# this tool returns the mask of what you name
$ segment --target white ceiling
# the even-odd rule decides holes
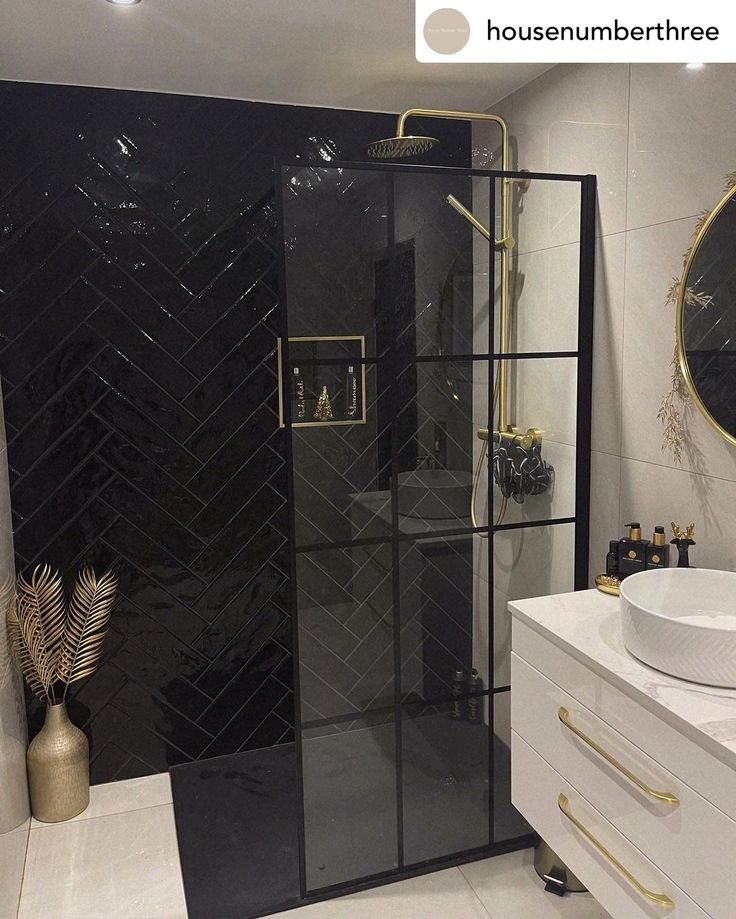
[[[419,64],[414,57],[414,0],[143,0],[138,6],[120,7],[102,0],[0,0],[0,79],[137,89],[377,111],[397,111],[413,105],[484,110],[552,65],[541,64]]]

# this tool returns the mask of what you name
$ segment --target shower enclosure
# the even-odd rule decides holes
[[[531,830],[511,805],[509,735],[510,599],[587,587],[595,177],[325,161],[324,165],[284,164],[279,166],[284,314],[279,363],[280,423],[287,429],[291,522],[301,897],[314,897],[532,844]],[[536,495],[506,494],[488,483],[493,471],[482,458],[474,522],[471,516],[471,487],[486,433],[492,457],[500,443],[518,445],[517,433],[536,429],[549,480]],[[503,328],[499,314],[499,211],[503,182],[511,193],[514,246],[510,259],[510,316]],[[506,428],[498,433],[499,378],[505,376]],[[490,233],[489,241],[456,207],[457,201]]]

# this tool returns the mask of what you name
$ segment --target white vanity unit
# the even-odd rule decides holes
[[[513,618],[512,659],[512,799],[515,806],[614,918],[661,917],[732,919],[736,916],[736,690],[701,686],[668,676],[641,663],[623,647],[619,599],[592,590],[510,603]]]

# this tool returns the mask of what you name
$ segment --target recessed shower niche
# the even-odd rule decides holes
[[[587,586],[594,178],[432,167],[328,162],[320,165],[284,164],[280,167],[284,310],[280,370],[289,464],[296,687],[301,897],[318,897],[381,878],[530,844],[530,829],[511,804],[508,722],[508,601],[551,587],[562,590]],[[543,266],[547,281],[539,278],[535,241],[543,233],[565,233],[559,264]],[[355,419],[344,417],[351,389],[361,392]],[[314,418],[326,389],[333,417]],[[549,219],[552,207],[565,214],[563,223]]]
[[[291,337],[289,343],[292,367],[287,381],[283,373],[282,340],[277,339],[279,386],[279,425],[284,428],[284,399],[290,399],[291,427],[317,426],[321,424],[340,425],[365,424],[366,417],[365,337],[360,335],[323,337],[315,336]]]

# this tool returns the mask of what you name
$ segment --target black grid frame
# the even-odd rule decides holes
[[[336,161],[311,164],[311,168],[365,170],[384,172],[387,184],[389,252],[395,244],[393,195],[394,177],[398,174],[439,174],[488,179],[490,187],[490,213],[494,213],[495,182],[503,178],[575,183],[580,187],[578,310],[578,341],[576,350],[498,354],[493,343],[494,318],[495,259],[489,242],[489,339],[487,352],[444,356],[415,355],[413,363],[452,363],[488,361],[488,407],[492,407],[495,366],[501,357],[507,362],[536,360],[577,359],[577,403],[575,459],[575,516],[433,531],[431,537],[487,535],[488,569],[488,674],[494,674],[494,649],[493,642],[494,532],[575,524],[574,590],[588,588],[593,330],[596,188],[596,176]],[[401,649],[400,638],[399,555],[401,543],[422,537],[398,531],[398,455],[392,454],[391,483],[391,536],[328,541],[297,545],[295,536],[294,473],[290,399],[284,399],[284,421],[288,433],[286,455],[289,472],[290,574],[296,586],[298,555],[328,549],[391,545],[393,561],[394,631],[394,701],[385,711],[394,715],[398,862],[397,868],[316,889],[307,886],[302,730],[318,723],[302,724],[301,711],[298,592],[292,591],[292,622],[294,655],[295,723],[299,809],[299,846],[301,902],[314,902],[451,866],[527,847],[536,840],[532,834],[504,840],[494,840],[493,780],[491,774],[489,810],[489,844],[410,864],[405,863],[403,847],[402,713],[406,705],[401,692]],[[282,298],[283,374],[288,374],[289,297],[285,251],[282,251],[280,270]],[[493,770],[493,696],[510,690],[509,686],[489,686],[477,695],[488,700],[489,770]],[[300,169],[308,165],[302,162],[276,162],[276,176],[281,178],[285,169]],[[283,198],[277,194],[278,218],[283,231]],[[378,357],[368,357],[357,363],[377,365]],[[346,363],[342,359],[314,361],[318,363]],[[390,378],[395,382],[397,375],[395,366]],[[437,704],[451,699],[432,700]],[[392,443],[397,443],[392,429]]]

